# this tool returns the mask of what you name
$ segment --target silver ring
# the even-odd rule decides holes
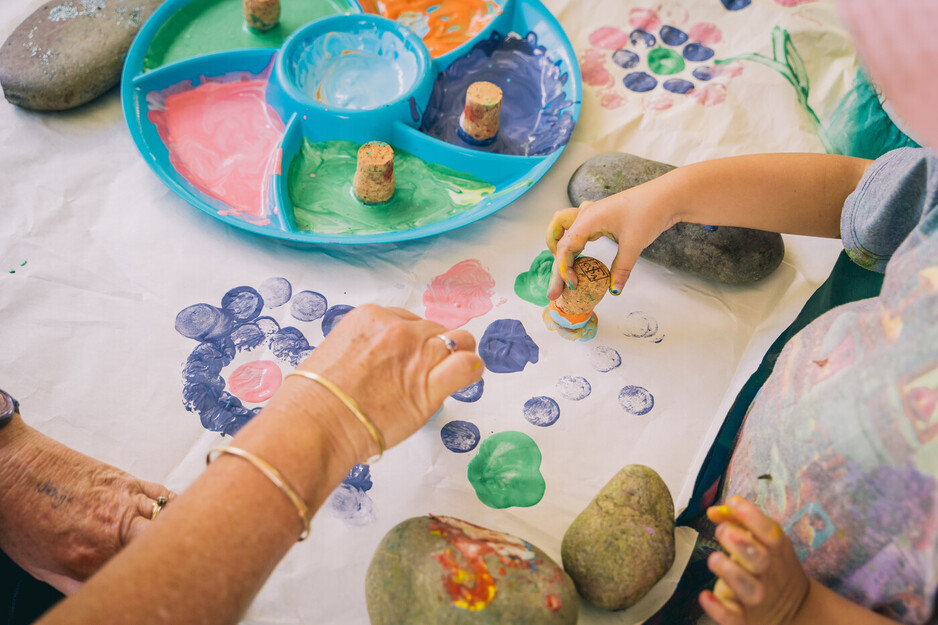
[[[452,355],[456,351],[458,346],[455,340],[443,334],[438,334],[435,338],[442,340],[448,350]]]

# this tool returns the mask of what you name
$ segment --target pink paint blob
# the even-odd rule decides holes
[[[609,87],[613,85],[614,79],[605,66],[605,61],[608,55],[591,48],[586,50],[579,56],[579,60],[582,80],[585,84],[596,87]]]
[[[661,25],[661,21],[656,12],[650,9],[634,8],[630,11],[629,20],[630,25],[634,28],[644,30],[647,32],[655,32]]]
[[[605,91],[598,94],[600,105],[605,108],[611,110],[618,108],[625,104],[626,100],[622,95],[612,91]]]
[[[260,403],[270,398],[279,387],[282,382],[282,374],[278,365],[274,362],[263,360],[257,360],[240,365],[228,378],[228,386],[231,393],[243,401],[254,403]]]
[[[789,7],[797,6],[804,3],[813,2],[817,0],[775,0],[776,3],[782,6]]]
[[[156,127],[169,152],[170,161],[179,173],[202,192],[224,203],[231,209],[219,211],[221,215],[233,214],[256,226],[270,223],[269,215],[274,209],[266,200],[271,175],[279,171],[279,145],[284,132],[284,126],[278,115],[265,101],[266,79],[245,79],[237,80],[213,80],[204,82],[196,88],[178,91],[178,87],[168,89],[161,109],[152,107],[147,117]]]
[[[721,103],[725,101],[727,92],[726,86],[722,84],[711,84],[706,86],[696,89],[690,94],[698,103],[704,106],[713,106]]]
[[[706,46],[710,46],[714,44],[719,43],[722,39],[722,33],[716,25],[711,23],[702,22],[694,25],[689,29],[688,34],[691,41],[700,43]]]
[[[589,43],[594,46],[602,49],[613,50],[617,50],[624,47],[629,44],[629,35],[621,29],[609,26],[602,26],[592,32],[589,36]]]
[[[673,99],[671,95],[667,93],[658,93],[656,94],[651,94],[644,99],[644,107],[646,111],[662,111],[671,108],[673,104]]]
[[[720,77],[733,78],[739,76],[743,71],[743,64],[737,60],[728,64],[722,65],[718,65],[714,67],[713,76],[715,78]]]
[[[478,260],[470,259],[456,264],[445,273],[434,278],[425,292],[423,298],[426,318],[437,322],[449,329],[455,329],[465,324],[471,319],[488,313],[494,307],[491,300],[494,293],[495,281]]]

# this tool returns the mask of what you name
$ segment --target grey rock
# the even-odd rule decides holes
[[[780,234],[751,229],[722,226],[712,230],[700,224],[679,223],[663,233],[641,253],[643,258],[672,269],[689,273],[698,277],[728,284],[745,284],[758,281],[772,273],[784,259],[784,245]],[[609,152],[596,155],[581,165],[572,176],[568,185],[568,195],[572,205],[578,206],[585,201],[596,201],[650,180],[673,170],[674,166],[623,153]]]
[[[0,85],[7,100],[21,107],[38,110],[65,110],[79,106],[99,96],[118,84],[126,54],[136,33],[163,0],[53,0],[43,5],[21,23],[0,48]]]

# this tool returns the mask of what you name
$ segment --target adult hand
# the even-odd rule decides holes
[[[320,374],[333,382],[357,401],[382,434],[388,447],[395,445],[416,431],[440,408],[444,399],[454,392],[480,379],[483,371],[482,361],[475,352],[475,338],[465,330],[447,330],[443,325],[423,319],[403,309],[367,305],[353,309],[298,368]],[[362,440],[363,427],[350,416],[342,421],[352,440]],[[453,354],[439,335],[444,334],[456,344]],[[358,454],[362,458],[373,454],[378,450],[370,446],[368,452]]]
[[[755,505],[739,497],[729,498],[728,505],[710,507],[707,513],[711,520],[717,524],[716,538],[730,555],[717,552],[711,554],[707,565],[719,578],[713,592],[707,591],[700,594],[701,607],[720,625],[783,625],[792,622],[807,597],[810,582],[795,554],[792,544],[777,522],[767,516]]]
[[[35,577],[68,594],[75,590],[108,560],[150,525],[156,499],[162,496],[171,500],[175,495],[161,485],[140,480],[125,472],[73,450],[43,435],[17,418],[4,429],[3,461],[0,473],[0,548],[21,567]]]
[[[618,253],[612,264],[610,292],[617,296],[626,282],[641,252],[663,232],[676,223],[677,217],[662,208],[664,204],[655,190],[648,187],[647,183],[595,202],[585,202],[578,208],[569,208],[555,213],[547,229],[546,244],[556,256],[548,292],[549,299],[556,299],[562,291],[564,281],[570,289],[576,287],[576,276],[572,268],[573,260],[584,248],[587,242],[596,240],[604,236],[619,244]]]

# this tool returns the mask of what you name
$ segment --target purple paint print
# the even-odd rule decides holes
[[[325,297],[319,293],[312,291],[301,291],[294,296],[291,305],[290,313],[295,318],[301,321],[310,322],[320,318],[324,315],[328,307],[327,301]]]
[[[508,373],[522,371],[528,363],[538,363],[539,348],[533,340],[527,333],[523,325],[519,320],[511,319],[501,319],[495,321],[487,327],[478,345],[478,353],[489,370],[496,373]]]
[[[533,425],[541,427],[547,427],[553,425],[559,418],[560,414],[560,410],[559,406],[555,400],[549,397],[543,396],[530,398],[524,405],[523,410],[524,418]]]
[[[313,350],[303,333],[298,329],[292,326],[288,326],[277,331],[271,338],[269,344],[269,348],[275,357],[279,360],[284,361],[295,367],[299,365]]]
[[[455,61],[437,77],[420,130],[426,134],[462,147],[504,154],[533,156],[549,154],[566,143],[573,129],[572,102],[566,99],[563,89],[569,77],[537,42],[537,34],[531,33],[524,37],[512,32],[505,37],[494,31],[489,38],[476,44],[469,53]],[[483,146],[463,140],[459,135],[459,119],[464,110],[466,90],[476,81],[488,81],[498,86],[503,93],[499,130],[494,142]]]
[[[222,297],[222,308],[227,312],[238,322],[246,322],[255,319],[260,313],[264,305],[264,301],[260,294],[253,288],[246,286],[240,286],[230,290]]]
[[[470,403],[477,401],[481,398],[484,390],[484,379],[480,379],[479,381],[461,389],[452,394],[451,397],[461,402]]]
[[[348,305],[341,304],[330,307],[325,313],[321,323],[323,335],[324,337],[328,335],[336,325],[344,318],[347,313],[351,311],[354,307]]]
[[[175,322],[175,330],[187,338],[198,340],[212,340],[227,335],[235,322],[228,313],[220,308],[203,303],[188,306],[177,314]]]
[[[251,351],[264,343],[268,337],[265,334],[256,323],[246,323],[235,328],[231,333],[231,338],[238,352],[245,351]]]
[[[373,486],[368,465],[356,464],[349,473],[343,482],[330,496],[327,506],[332,516],[340,519],[353,526],[363,526],[376,521],[376,513],[373,501],[367,493]]]
[[[630,385],[621,389],[618,398],[620,406],[628,413],[638,416],[644,415],[651,411],[654,406],[654,397],[648,390],[642,387]]]
[[[606,346],[596,346],[590,352],[589,357],[590,363],[598,372],[608,372],[620,366],[622,362],[620,354],[614,348]]]
[[[578,401],[583,399],[590,395],[591,391],[591,385],[585,378],[578,376],[563,376],[558,381],[556,385],[557,392],[566,399],[574,401]]]
[[[265,302],[267,308],[276,308],[284,304],[292,298],[292,285],[288,280],[282,277],[273,277],[267,279],[262,282],[258,290]]]
[[[443,445],[448,449],[456,453],[466,453],[476,448],[480,441],[481,437],[478,427],[469,421],[453,420],[442,427],[440,434]]]

